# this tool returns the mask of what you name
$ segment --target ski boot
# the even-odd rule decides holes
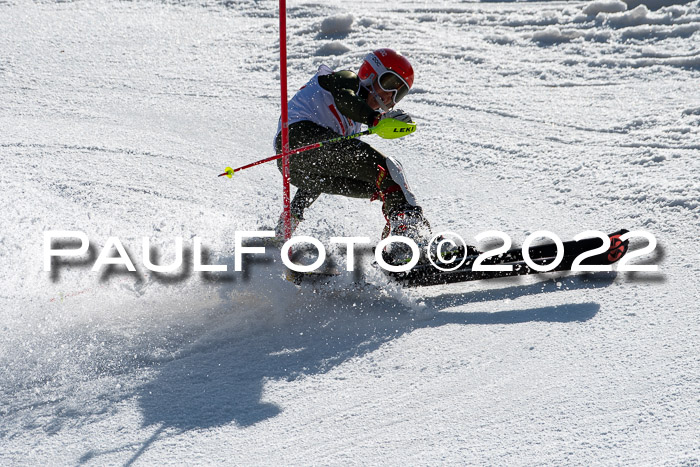
[[[408,237],[417,244],[420,253],[419,264],[428,263],[436,263],[447,267],[465,257],[480,254],[474,246],[461,244],[460,240],[447,238],[441,235],[434,238],[429,223],[423,216],[421,207],[414,206],[392,211],[388,217],[389,235]],[[395,266],[405,264],[411,261],[413,254],[410,246],[404,243],[395,242],[389,245],[384,250],[383,255],[386,262]]]
[[[473,256],[479,255],[480,253],[475,246],[465,244],[461,238],[454,238],[448,234],[446,236],[442,235],[438,235],[429,246],[430,248],[427,253],[432,259],[432,261],[441,267],[450,268],[454,265],[459,264],[463,258]]]
[[[417,245],[421,254],[421,258],[419,261],[424,259],[424,254],[425,248],[430,240],[432,235],[429,223],[423,216],[422,208],[418,206],[409,206],[393,210],[388,216],[389,235],[406,237],[414,241]],[[385,260],[388,264],[397,265],[405,264],[411,261],[413,254],[411,247],[405,243],[399,242],[393,242],[385,247],[383,254]]]
[[[277,224],[274,229],[275,235],[274,237],[269,238],[269,244],[274,247],[281,248],[285,241],[285,236],[284,213],[282,213],[279,218]],[[300,223],[304,219],[300,216],[298,216],[291,212],[290,221],[290,235],[292,235]]]

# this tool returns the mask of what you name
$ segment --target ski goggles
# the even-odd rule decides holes
[[[403,78],[396,73],[390,70],[387,70],[379,76],[377,82],[379,86],[383,91],[391,93],[393,103],[396,104],[408,93],[410,88]]]

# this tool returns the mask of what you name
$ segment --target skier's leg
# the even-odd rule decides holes
[[[392,158],[388,158],[368,144],[358,140],[348,140],[321,147],[294,155],[290,160],[290,175],[292,184],[300,188],[295,199],[307,192],[318,193],[320,192],[362,198],[371,198],[379,193],[383,203],[383,212],[388,221],[384,236],[388,234],[390,225],[393,233],[415,237],[422,244],[422,232],[430,232],[430,227],[408,186],[400,163]],[[290,148],[294,149],[312,143],[338,137],[333,131],[307,121],[290,124]],[[280,137],[277,138],[277,150],[281,150]],[[277,163],[281,170],[281,160]]]
[[[297,154],[290,159],[290,171],[297,182],[302,175],[318,181],[334,178],[355,180],[372,186],[376,189],[366,195],[357,194],[348,196],[370,197],[377,191],[385,191],[396,184],[395,191],[388,192],[384,197],[385,214],[398,207],[416,206],[415,197],[408,187],[402,168],[399,162],[392,158],[388,158],[368,144],[358,140],[347,140]],[[334,132],[306,120],[290,125],[290,148],[295,148],[338,136]],[[306,183],[307,188],[312,183]],[[294,172],[298,172],[296,178]],[[281,167],[281,162],[277,164]]]
[[[303,221],[304,212],[320,195],[322,192],[316,189],[303,188],[302,185],[295,183],[292,180],[292,183],[299,187],[296,192],[291,202],[291,213]]]
[[[354,147],[350,148],[347,152],[336,157],[340,166],[352,172],[356,180],[373,185],[374,196],[379,195],[383,202],[383,210],[387,223],[382,234],[382,239],[391,234],[410,238],[423,250],[432,236],[430,225],[423,215],[423,210],[416,202],[415,197],[410,189],[405,177],[402,166],[397,160],[385,156],[364,142],[355,141]],[[387,249],[388,259],[396,264],[404,263],[412,259],[412,251],[409,246],[403,243],[393,243]]]
[[[349,147],[345,154],[340,154],[336,158],[340,166],[352,174],[356,180],[372,185],[372,196],[378,196],[383,202],[383,211],[388,223],[382,236],[386,237],[389,233],[410,237],[420,244],[426,243],[431,233],[430,225],[423,215],[422,209],[417,203],[414,195],[410,189],[401,165],[397,160],[391,157],[387,157],[366,143],[354,140],[354,147]]]
[[[308,207],[320,196],[321,192],[315,191],[317,189],[309,190],[302,188],[298,188],[291,202],[290,208],[291,220],[290,227],[293,234],[300,222],[304,219],[304,210]],[[279,218],[275,230],[276,237],[278,241],[284,238],[284,217],[282,212]]]
[[[351,172],[357,167],[349,167],[343,163],[342,151],[332,151],[325,148],[320,148],[293,155],[290,161],[290,182],[298,188],[291,204],[292,214],[303,220],[304,211],[323,193],[362,198],[370,198],[376,190],[373,184],[359,179]],[[290,125],[290,148],[293,149],[317,142],[333,138],[338,136],[335,132],[308,121],[302,121]],[[281,137],[277,136],[276,145],[276,151],[281,152]],[[281,171],[282,162],[278,159],[278,167]],[[370,178],[376,177],[373,173]]]
[[[296,163],[290,160],[290,182],[298,188],[290,204],[290,209],[292,217],[292,233],[303,219],[305,210],[319,197],[322,192],[319,188],[312,183],[303,183],[304,179],[296,170],[292,170],[292,168],[297,169]],[[311,143],[331,138],[330,134],[335,135],[332,131],[321,127],[310,122],[302,122],[291,124],[289,133],[290,143],[290,149],[295,149]],[[277,235],[282,236],[284,225],[283,217],[281,214],[276,229]],[[281,153],[281,135],[278,135],[275,144],[276,151]],[[277,163],[279,171],[282,171],[282,161],[280,158]]]

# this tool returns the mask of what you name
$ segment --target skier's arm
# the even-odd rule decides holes
[[[360,84],[360,80],[354,72],[348,70],[344,70],[330,74],[319,76],[318,81],[321,86],[332,94],[337,108],[344,115],[352,120],[372,126],[380,116],[380,112],[373,110],[362,97],[357,94]]]

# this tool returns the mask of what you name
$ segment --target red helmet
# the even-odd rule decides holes
[[[413,83],[414,79],[414,71],[409,61],[401,54],[391,49],[386,48],[382,48],[368,54],[365,58],[358,72],[358,76],[366,87],[372,90],[375,83],[382,89],[393,94],[393,103],[396,104],[407,94]]]

